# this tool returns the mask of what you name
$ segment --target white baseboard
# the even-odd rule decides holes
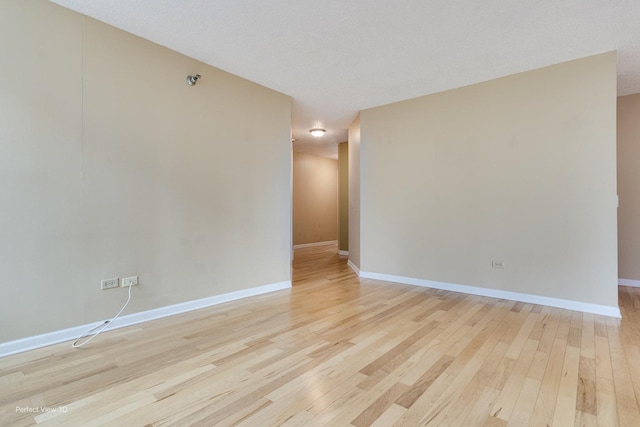
[[[152,320],[183,313],[224,303],[248,297],[285,289],[291,288],[291,281],[284,281],[262,286],[246,289],[186,302],[121,316],[111,325],[104,330],[106,331],[116,329]],[[93,323],[11,341],[0,343],[0,357],[6,356],[58,343],[75,339],[90,328],[104,323],[101,321]]]
[[[327,241],[310,243],[295,245],[292,248],[297,249],[309,247],[322,246],[326,245],[337,244],[338,242],[337,240],[333,240],[331,241]]]
[[[347,256],[349,255],[349,251],[339,250],[338,253],[338,255],[343,256]]]
[[[357,274],[355,275],[361,276],[360,271],[360,269],[350,260],[348,260],[347,265]]]
[[[635,280],[619,278],[618,280],[618,284],[621,286],[634,287],[640,287],[640,280]]]
[[[542,305],[583,312],[603,315],[611,317],[621,318],[621,314],[618,307],[607,306],[563,299],[499,290],[463,285],[399,276],[361,271],[359,275],[361,277],[431,288],[489,297]]]

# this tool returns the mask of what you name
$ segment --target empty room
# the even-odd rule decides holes
[[[560,0],[542,3],[506,0],[446,2],[193,0],[189,2],[45,0],[0,0],[0,425],[137,426],[194,425],[211,426],[639,426],[640,420],[640,11],[639,1]]]

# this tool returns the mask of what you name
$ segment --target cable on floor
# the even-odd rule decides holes
[[[114,317],[109,320],[106,320],[102,323],[96,326],[91,328],[85,332],[75,340],[72,344],[72,348],[78,348],[83,346],[89,342],[98,335],[102,332],[111,324],[117,319],[124,310],[128,304],[131,298],[131,290],[132,286],[129,285],[128,298],[124,305],[120,310]],[[79,344],[78,342],[84,338],[89,338]]]

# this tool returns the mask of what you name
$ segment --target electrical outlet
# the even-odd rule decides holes
[[[492,268],[499,269],[505,269],[504,264],[502,260],[492,260],[491,264],[492,266]]]
[[[101,281],[101,289],[103,290],[115,288],[119,287],[118,278],[115,278],[111,279],[105,279]]]
[[[121,286],[124,288],[127,287],[134,286],[138,285],[138,276],[130,276],[132,277],[122,278],[122,282]]]

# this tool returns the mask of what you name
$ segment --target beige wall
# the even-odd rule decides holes
[[[348,147],[349,165],[348,169],[349,183],[349,262],[358,269],[360,268],[360,246],[361,248],[360,233],[361,222],[360,215],[360,197],[361,192],[360,183],[361,178],[360,171],[360,115],[359,113],[349,128],[348,135]]]
[[[339,239],[338,237],[340,251],[349,251],[349,246],[348,236],[349,230],[348,224],[349,212],[349,195],[348,164],[349,160],[348,155],[348,142],[343,142],[338,145],[338,163],[339,175],[338,179],[339,207]]]
[[[618,236],[619,278],[634,280],[640,280],[640,94],[618,97],[617,133],[618,163],[618,192],[620,199],[620,205],[618,211]]]
[[[293,244],[296,245],[332,241],[337,240],[338,232],[338,202],[337,187],[338,161],[297,152],[293,152]]]
[[[612,52],[361,112],[361,267],[363,271],[480,287],[617,307],[616,170],[616,55]],[[504,270],[492,268],[492,260],[504,261]]]
[[[88,323],[112,316],[126,300],[126,289],[100,290],[100,279],[138,275],[140,280],[126,314],[290,279],[290,98],[45,1],[6,0],[0,6],[0,208],[0,264],[2,291],[0,302],[0,342]],[[186,85],[185,76],[197,72],[203,77],[194,88]]]

